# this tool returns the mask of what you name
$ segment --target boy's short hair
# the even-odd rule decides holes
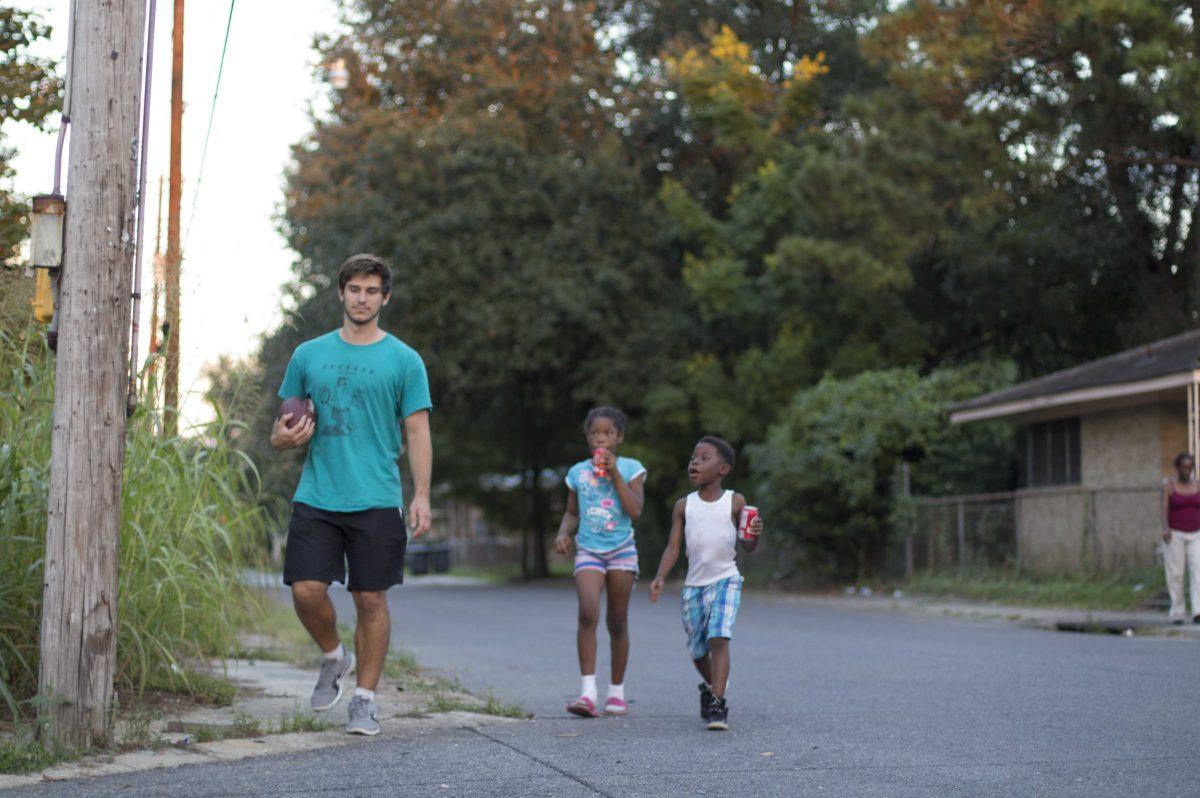
[[[716,449],[720,457],[733,468],[736,461],[736,456],[735,451],[731,445],[721,438],[710,435],[706,435],[697,442],[697,445],[702,443],[711,445]]]
[[[381,286],[383,295],[390,295],[391,281],[391,272],[385,261],[380,257],[367,253],[360,253],[350,256],[340,267],[338,273],[338,283],[339,291],[344,291],[348,282],[356,276],[367,275],[378,275],[381,279]]]
[[[606,418],[610,420],[616,428],[619,434],[624,434],[627,421],[625,414],[617,408],[609,406],[598,406],[589,410],[583,425],[583,431],[585,435],[589,432],[591,424],[598,418]]]

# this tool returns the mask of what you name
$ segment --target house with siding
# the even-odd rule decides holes
[[[1163,478],[1173,473],[1173,460],[1179,452],[1200,450],[1200,331],[1193,331],[1053,373],[951,406],[951,420],[955,425],[1002,418],[1021,425],[1020,487],[1011,496],[1015,557],[1021,568],[1037,573],[1093,571],[1112,572],[1153,565],[1158,538],[1160,489]]]

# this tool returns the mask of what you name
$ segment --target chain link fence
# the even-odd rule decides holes
[[[903,538],[903,563],[905,575],[910,576],[917,571],[936,572],[1015,568],[1019,562],[1015,501],[1013,493],[967,495],[915,500],[915,527]]]
[[[1094,488],[1067,486],[1014,492],[914,499],[914,519],[909,530],[896,529],[900,550],[893,559],[894,569],[910,576],[917,572],[966,573],[988,570],[1019,570],[1036,573],[1120,572],[1151,566],[1158,562],[1157,543],[1160,494],[1156,487]]]

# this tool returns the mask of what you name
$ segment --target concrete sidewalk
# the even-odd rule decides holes
[[[1200,624],[1186,622],[1182,625],[1171,624],[1164,612],[1150,611],[1130,612],[1065,608],[1020,606],[904,594],[896,592],[865,596],[857,594],[791,595],[785,599],[809,605],[877,611],[881,610],[989,621],[1013,623],[1028,627],[1055,631],[1109,633],[1127,636],[1177,636],[1200,640]]]
[[[255,757],[364,743],[365,738],[344,732],[350,690],[330,711],[315,714],[308,709],[309,699],[318,670],[269,660],[233,660],[213,667],[216,673],[226,672],[239,688],[233,704],[225,707],[187,706],[182,711],[169,709],[153,720],[135,715],[118,721],[119,753],[100,753],[58,764],[39,773],[20,775],[0,775],[0,789],[205,763],[228,762]],[[446,683],[416,676],[401,680],[385,678],[376,693],[383,730],[377,738],[405,738],[454,729],[477,729],[514,719],[456,709],[483,705],[482,701]],[[449,711],[430,711],[434,699],[438,708],[456,708]]]

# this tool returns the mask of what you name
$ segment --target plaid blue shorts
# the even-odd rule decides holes
[[[688,637],[688,649],[692,659],[702,659],[709,651],[708,640],[712,638],[732,638],[733,627],[739,610],[743,580],[742,576],[732,576],[713,584],[701,587],[684,587],[681,594],[681,604],[683,624]]]

